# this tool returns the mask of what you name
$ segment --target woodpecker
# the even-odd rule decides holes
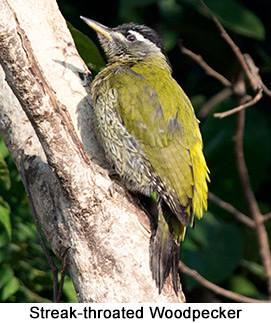
[[[184,239],[186,228],[189,224],[193,225],[195,216],[200,219],[207,208],[207,181],[209,181],[209,171],[202,151],[203,145],[198,123],[190,100],[172,76],[171,66],[160,38],[156,32],[147,26],[133,23],[123,24],[114,28],[110,28],[88,18],[81,17],[87,24],[97,32],[100,43],[103,48],[108,60],[107,66],[96,76],[93,82],[91,91],[93,96],[96,134],[105,152],[106,157],[128,190],[150,196],[155,192],[157,204],[157,215],[150,241],[150,267],[153,277],[160,294],[168,276],[171,275],[172,283],[176,294],[178,294],[179,282],[178,268],[180,252],[180,243]]]

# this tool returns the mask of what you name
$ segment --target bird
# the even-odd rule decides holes
[[[81,16],[82,20],[95,31],[107,58],[107,66],[95,76],[91,86],[91,92],[93,97],[94,121],[96,135],[105,153],[107,160],[128,190],[148,197],[155,196],[157,210],[150,240],[150,270],[160,295],[166,280],[170,275],[173,288],[177,296],[180,289],[180,279],[178,269],[180,254],[180,246],[185,236],[186,229],[189,224],[193,227],[195,217],[202,218],[204,210],[207,210],[207,201],[209,172],[203,152],[203,143],[198,121],[190,100],[172,76],[172,69],[160,36],[150,27],[131,22],[110,28],[94,20]]]

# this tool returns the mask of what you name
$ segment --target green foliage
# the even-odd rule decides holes
[[[5,204],[5,206],[0,204],[0,215],[1,213],[0,220],[1,223],[5,229],[8,236],[9,240],[11,240],[11,227],[10,214],[10,210],[8,204],[3,201],[3,204]]]
[[[80,55],[84,60],[88,67],[92,70],[97,73],[105,66],[105,63],[98,49],[91,39],[77,29],[73,27],[71,23],[67,22],[68,27],[72,35],[77,49]]]
[[[52,301],[52,275],[44,254],[40,246],[32,216],[31,216],[25,192],[17,170],[3,143],[3,141],[0,137],[0,165],[1,169],[0,184],[0,302],[48,302]],[[69,302],[76,302],[76,296],[71,279],[68,275],[65,280],[65,284],[63,294],[63,300]],[[56,258],[55,261],[60,267],[61,265]]]
[[[262,41],[265,37],[265,29],[261,21],[256,14],[251,11],[243,5],[239,1],[235,0],[220,1],[214,0],[205,0],[205,3],[213,13],[220,21],[225,27],[234,32],[238,34],[254,38]],[[198,11],[207,16],[208,14],[201,6],[198,0],[183,0],[180,2],[186,2],[195,7]]]
[[[1,226],[4,228],[9,239],[11,239],[11,230],[10,213],[10,209],[8,204],[3,198],[1,195],[1,191],[7,191],[9,190],[11,185],[8,166],[7,165],[5,159],[8,155],[8,153],[2,141],[0,141],[0,228]],[[1,238],[0,240],[0,245],[1,243]]]
[[[211,170],[211,189],[214,193],[235,205],[240,205],[242,210],[245,206],[239,202],[243,200],[242,191],[240,185],[239,179],[236,168],[233,144],[233,137],[235,129],[235,116],[231,116],[223,119],[215,119],[211,114],[205,121],[201,128],[205,144],[204,151],[208,161],[208,164]],[[251,109],[247,111],[246,120],[246,127],[244,137],[244,148],[245,156],[250,156],[246,160],[248,168],[250,171],[250,180],[254,189],[257,190],[266,178],[271,161],[271,137],[269,121],[262,112],[255,109]],[[232,100],[229,100],[216,107],[216,111],[224,111],[237,104]],[[235,194],[231,193],[235,190]]]
[[[9,279],[3,288],[2,287],[1,294],[1,301],[6,301],[8,299],[18,291],[20,285],[17,278],[13,276],[10,280]]]
[[[203,221],[196,221],[195,230],[187,229],[187,237],[183,243],[183,247],[181,253],[181,257],[184,262],[199,272],[207,279],[215,283],[221,283],[228,277],[232,275],[233,271],[239,266],[243,256],[243,241],[241,231],[235,223],[226,222],[218,218],[216,218],[209,212],[205,212]],[[186,277],[186,287],[189,291],[199,284],[189,277]]]
[[[1,153],[0,158],[0,180],[5,189],[9,189],[10,187],[9,171],[5,161]]]
[[[246,278],[242,276],[238,275],[234,275],[230,280],[230,281],[229,285],[231,290],[242,295],[249,297],[259,298],[261,299],[262,297],[253,283]]]

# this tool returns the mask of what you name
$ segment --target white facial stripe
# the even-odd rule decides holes
[[[130,30],[127,32],[135,36],[137,40],[148,44],[149,48],[152,48],[152,51],[155,52],[161,52],[160,48],[158,48],[155,44],[138,32],[133,30]]]
[[[131,30],[130,30],[127,32],[135,36],[138,41],[146,42],[149,41],[147,42],[151,42],[139,33],[135,31]]]
[[[142,47],[142,49],[141,51],[139,46],[137,49],[138,54],[139,54],[144,57],[148,51],[148,54],[153,53],[153,54],[158,53],[156,54],[161,54],[161,49],[158,47],[151,41],[138,32],[133,30],[128,30],[128,33],[134,36],[135,36],[138,41],[146,44],[147,45],[146,47]],[[130,43],[122,33],[116,33],[116,34],[121,40],[125,40],[129,45]],[[134,48],[136,48],[136,42],[135,44],[131,43],[131,47]]]

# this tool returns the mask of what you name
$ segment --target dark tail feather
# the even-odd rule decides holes
[[[172,228],[170,228],[170,221],[167,221],[168,216],[166,213],[170,212],[171,216],[173,216],[170,210],[164,210],[161,203],[165,203],[162,201],[158,203],[158,222],[156,230],[153,232],[150,243],[150,267],[152,272],[152,276],[155,281],[158,288],[160,294],[164,285],[165,281],[171,272],[173,288],[177,296],[178,292],[180,283],[178,271],[180,249],[180,245],[179,238],[177,242],[176,239],[172,232]]]

